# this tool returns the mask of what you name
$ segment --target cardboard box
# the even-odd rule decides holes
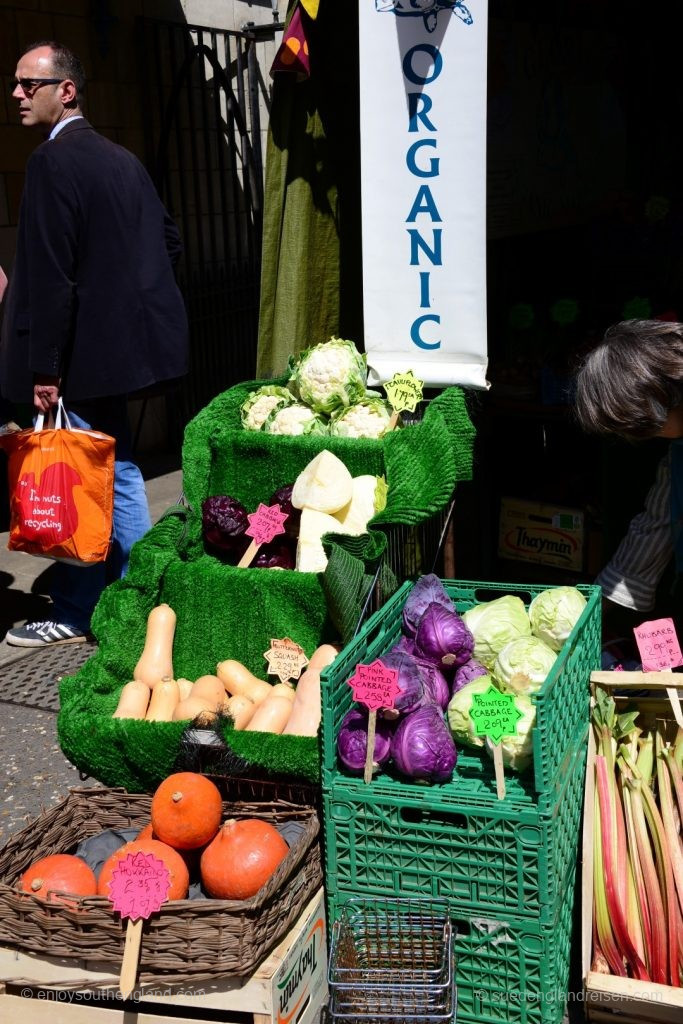
[[[584,1007],[587,1020],[604,1024],[679,1024],[683,1019],[683,989],[670,986],[592,971],[593,927],[593,850],[595,779],[594,763],[596,748],[594,733],[591,728],[588,748],[584,806],[581,899],[581,949]],[[630,689],[639,691],[632,703],[642,707],[644,691],[651,691],[660,699],[667,687],[678,683],[680,678],[670,672],[614,672],[596,671],[591,674],[591,683],[607,688],[618,687],[624,704],[624,693]],[[657,716],[667,718],[674,713],[665,701],[658,701]],[[617,711],[626,710],[622,705]]]
[[[327,945],[323,890],[319,889],[287,935],[253,974],[245,978],[225,977],[183,986],[168,986],[162,982],[136,988],[131,997],[135,1004],[135,1012],[115,997],[119,982],[110,965],[53,958],[41,958],[0,947],[0,1021],[24,1021],[37,1024],[125,1024],[134,1018],[137,1024],[164,1024],[171,1019],[174,1024],[199,1024],[206,1019],[215,1020],[217,1010],[226,1024],[250,1014],[254,1024],[316,1024],[327,999]],[[210,1012],[208,1018],[201,1016],[204,1009]]]
[[[501,500],[499,527],[498,554],[500,558],[534,563],[571,570],[582,571],[584,563],[585,516],[583,510],[505,497]]]

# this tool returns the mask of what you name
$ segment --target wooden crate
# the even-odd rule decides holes
[[[588,1020],[605,1024],[683,1024],[683,989],[591,971],[592,941],[593,868],[593,829],[595,784],[594,775],[595,739],[591,728],[589,742],[585,789],[583,832],[581,937],[582,971],[586,1016]],[[610,672],[596,671],[591,674],[591,685],[623,691],[650,691],[646,697],[639,696],[627,701],[645,710],[657,710],[659,717],[673,719],[674,712],[666,694],[667,687],[678,686],[679,696],[683,696],[683,677],[669,672]]]
[[[277,1024],[286,1021],[296,1024],[315,1024],[327,999],[327,948],[323,890],[321,888],[308,904],[288,934],[259,967],[247,978],[226,977],[184,986],[165,986],[163,982],[137,988],[128,1002],[113,998],[118,989],[118,976],[112,973],[111,965],[85,960],[75,965],[73,960],[45,959],[0,947],[0,1021],[20,1021],[33,1024],[129,1024],[132,1019],[138,1024],[188,1024],[219,1019],[227,1024],[251,1014],[254,1024]]]

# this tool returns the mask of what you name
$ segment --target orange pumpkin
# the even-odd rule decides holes
[[[189,886],[189,874],[188,869],[180,853],[164,843],[154,839],[137,839],[123,845],[107,859],[102,867],[97,882],[97,894],[101,896],[110,897],[109,883],[120,860],[125,859],[128,854],[135,854],[141,852],[145,854],[152,854],[164,863],[169,872],[170,882],[168,893],[168,900],[182,899],[186,897]]]
[[[154,834],[157,838],[178,850],[189,850],[204,846],[215,836],[219,828],[222,814],[222,801],[220,791],[212,781],[199,773],[181,772],[167,777],[156,790],[151,800],[151,821]]]
[[[201,852],[201,848],[190,850],[178,850],[178,852],[185,862],[191,878],[195,874],[198,866],[199,856]],[[154,832],[151,822],[144,826],[137,835],[136,840],[153,839],[158,839],[158,837]]]
[[[207,894],[216,898],[232,900],[245,900],[256,894],[273,874],[288,852],[289,846],[274,826],[258,819],[228,820],[202,854],[200,861],[200,873],[203,886]]]
[[[94,873],[82,858],[67,854],[53,854],[40,859],[29,866],[20,878],[21,891],[29,892],[48,902],[56,902],[73,905],[74,901],[56,894],[53,890],[69,893],[79,897],[87,897],[96,895],[97,885]]]

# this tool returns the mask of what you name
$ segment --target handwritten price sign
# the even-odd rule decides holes
[[[501,692],[492,685],[483,693],[473,695],[470,716],[477,736],[488,736],[496,744],[505,736],[516,734],[519,719],[523,717],[516,705],[513,696]]]
[[[424,383],[421,379],[416,378],[412,370],[401,373],[397,373],[384,385],[388,400],[395,412],[408,411],[415,411],[418,403],[422,400]]]
[[[371,711],[375,711],[381,708],[388,709],[393,708],[395,699],[400,690],[398,683],[398,670],[387,668],[379,659],[368,665],[359,665],[348,682],[353,691],[354,700],[362,704]]]
[[[115,910],[132,921],[149,917],[152,913],[158,911],[167,898],[170,885],[170,875],[166,865],[152,854],[138,852],[129,854],[118,862],[109,884],[110,893],[109,898]]]
[[[264,657],[268,663],[268,673],[279,677],[282,683],[292,679],[299,679],[302,670],[309,661],[301,647],[289,638],[280,639],[271,639],[271,647],[264,653]]]
[[[252,537],[255,544],[260,545],[270,543],[277,535],[285,532],[284,523],[288,514],[283,512],[279,504],[268,506],[260,503],[255,513],[248,514],[249,526],[245,531],[247,535]]]
[[[635,639],[641,658],[643,671],[658,671],[683,665],[683,657],[673,621],[670,617],[645,622],[634,628]]]

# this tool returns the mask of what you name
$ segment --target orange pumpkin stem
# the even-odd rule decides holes
[[[182,792],[177,791],[172,794],[172,799],[175,803],[179,802],[182,798],[183,796]]]
[[[31,888],[33,891],[37,891],[42,888],[43,884],[43,878],[35,878],[31,883]]]

